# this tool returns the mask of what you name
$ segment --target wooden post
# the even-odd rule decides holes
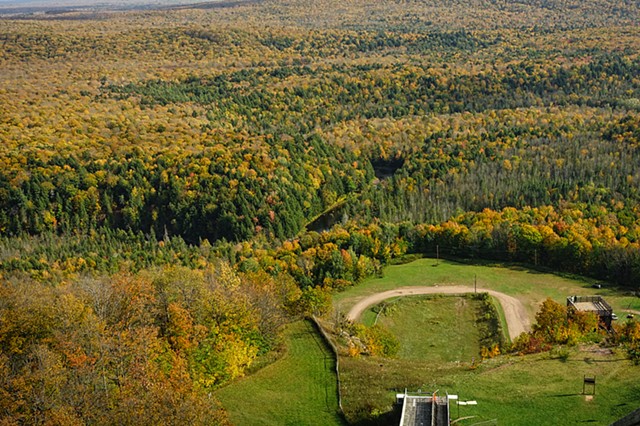
[[[583,379],[583,394],[586,394],[586,385],[588,384],[593,386],[593,393],[590,395],[595,395],[596,393],[596,377],[587,377],[584,374]]]

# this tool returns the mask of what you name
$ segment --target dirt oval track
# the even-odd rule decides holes
[[[348,311],[347,318],[353,321],[357,320],[367,308],[390,298],[415,295],[436,294],[457,294],[474,293],[474,288],[465,286],[418,286],[416,287],[401,287],[396,289],[374,294],[359,301]],[[483,293],[488,293],[499,301],[501,305],[506,319],[509,335],[512,340],[523,332],[531,330],[531,321],[523,304],[517,299],[506,294],[487,289],[478,288],[476,292]]]

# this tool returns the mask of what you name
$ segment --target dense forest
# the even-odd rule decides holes
[[[397,257],[410,254],[509,261],[591,276],[636,289],[640,274],[640,7],[630,1],[491,1],[313,2],[276,0],[131,11],[85,10],[0,17],[0,418],[4,424],[225,424],[225,413],[209,392],[243,375],[279,349],[282,326],[293,319],[329,311],[330,294],[378,273]]]

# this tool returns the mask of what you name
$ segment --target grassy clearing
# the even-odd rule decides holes
[[[405,389],[446,392],[460,395],[461,400],[477,400],[479,405],[460,407],[459,416],[475,416],[457,423],[465,426],[497,418],[498,423],[511,425],[608,424],[639,407],[640,395],[640,369],[625,358],[625,354],[592,347],[564,349],[566,358],[558,352],[526,356],[504,356],[485,361],[475,368],[464,356],[462,362],[446,362],[455,358],[442,358],[440,345],[412,349],[425,355],[419,360],[404,354],[394,359],[365,357],[355,358],[341,358],[343,405],[348,420],[354,424],[369,425],[393,423],[392,417],[394,394]],[[334,304],[344,313],[358,300],[371,294],[402,286],[460,284],[473,286],[475,275],[478,286],[504,292],[522,300],[533,316],[540,302],[548,297],[563,303],[568,295],[603,295],[617,312],[626,308],[637,309],[639,299],[627,292],[608,287],[597,289],[591,287],[592,281],[567,278],[515,268],[503,268],[459,264],[442,260],[436,267],[434,259],[422,259],[411,263],[388,267],[383,278],[370,279],[361,285],[336,295]],[[426,320],[422,315],[406,315],[402,319],[402,330],[395,331],[401,340],[420,339],[420,330]],[[597,394],[590,402],[581,394],[583,375],[597,377]],[[456,324],[441,321],[438,325],[446,343],[453,339],[459,331]],[[458,406],[452,408],[452,419],[458,418]],[[366,322],[372,314],[368,313],[363,318]]]
[[[400,350],[397,356],[402,359],[444,362],[465,361],[470,362],[473,358],[477,358],[480,352],[479,341],[479,333],[476,326],[477,312],[480,308],[480,302],[464,297],[440,296],[416,296],[418,297],[396,299],[393,304],[389,304],[384,314],[380,315],[378,322],[394,333],[400,343]],[[456,333],[443,333],[454,329]]]
[[[464,382],[457,383],[460,395],[466,399],[478,399],[478,407],[463,407],[467,412],[460,415],[477,415],[482,419],[498,418],[500,424],[519,425],[546,425],[587,423],[608,424],[637,408],[640,394],[640,369],[631,365],[624,355],[602,352],[597,348],[573,349],[566,361],[549,354],[510,358],[489,362],[476,372],[470,374]],[[597,393],[592,401],[588,401],[582,393],[584,375],[597,377]]]
[[[448,285],[465,285],[473,287],[475,280],[478,287],[496,290],[520,299],[533,317],[540,303],[548,297],[564,304],[568,296],[576,294],[583,295],[601,295],[610,303],[616,312],[629,308],[640,311],[640,298],[633,296],[632,291],[608,286],[598,289],[591,287],[595,280],[576,278],[568,278],[552,274],[529,270],[521,267],[502,267],[464,264],[446,260],[423,258],[409,263],[387,267],[382,278],[373,278],[334,296],[334,307],[341,312],[346,312],[356,301],[369,295],[403,286]]]
[[[622,354],[599,353],[594,349],[571,349],[569,358],[565,361],[547,354],[519,357],[503,357],[485,362],[475,369],[471,369],[469,364],[426,362],[419,363],[400,359],[382,359],[362,358],[341,360],[345,412],[350,422],[362,424],[387,424],[390,417],[375,417],[381,412],[391,411],[395,393],[406,389],[432,391],[438,389],[440,393],[458,394],[462,400],[477,400],[478,406],[460,407],[459,417],[476,416],[457,424],[468,425],[497,418],[500,425],[531,425],[608,424],[636,409],[640,398],[640,368],[632,365]],[[596,376],[597,385],[596,394],[592,401],[587,401],[582,393],[583,375]],[[452,407],[451,417],[455,420],[458,416],[457,407]]]
[[[337,384],[335,373],[335,361],[329,349],[313,325],[308,322],[298,322],[289,326],[286,334],[287,344],[286,354],[279,360],[248,377],[220,389],[216,395],[227,410],[234,425],[340,425],[344,424],[338,413]]]

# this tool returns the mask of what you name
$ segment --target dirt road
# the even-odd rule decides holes
[[[459,286],[425,286],[423,287],[403,287],[392,290],[379,293],[369,296],[357,302],[350,310],[346,317],[351,320],[357,320],[364,311],[369,307],[387,299],[402,296],[433,294],[453,294],[474,293],[473,287]],[[512,340],[525,331],[529,331],[531,327],[531,321],[523,304],[517,299],[502,293],[487,289],[478,288],[476,292],[483,293],[488,293],[495,298],[501,303],[506,319],[509,335]]]

